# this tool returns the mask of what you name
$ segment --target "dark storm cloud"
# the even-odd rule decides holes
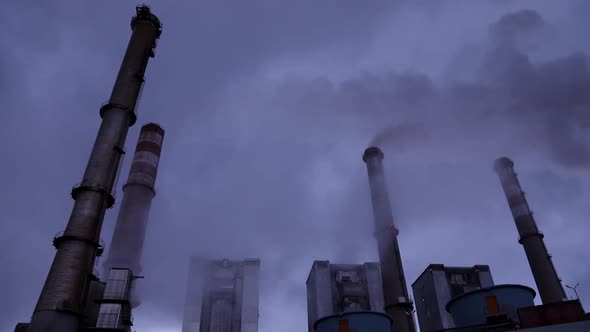
[[[167,130],[145,249],[145,303],[134,313],[137,330],[179,330],[190,254],[235,258],[262,257],[260,331],[300,330],[305,327],[305,280],[313,259],[347,263],[376,260],[366,175],[360,154],[379,128],[385,128],[382,139],[394,141],[386,148],[386,165],[396,216],[400,221],[402,254],[409,282],[429,263],[491,264],[497,281],[533,284],[506,206],[490,165],[498,153],[510,153],[527,168],[522,179],[539,216],[549,216],[540,222],[546,234],[563,234],[569,241],[547,235],[548,244],[567,280],[588,280],[588,272],[576,267],[588,256],[580,252],[588,194],[583,177],[553,170],[552,164],[578,168],[585,163],[583,138],[571,129],[585,126],[587,98],[579,92],[588,85],[587,59],[583,53],[538,58],[527,53],[548,25],[544,11],[512,11],[504,17],[495,17],[474,4],[468,16],[453,16],[457,24],[473,14],[488,33],[480,53],[463,53],[459,63],[473,63],[471,79],[436,79],[428,72],[393,67],[395,56],[383,71],[357,73],[335,81],[314,60],[322,55],[344,65],[361,63],[368,48],[403,50],[405,41],[374,39],[390,22],[401,21],[403,34],[421,33],[422,23],[404,20],[407,8],[393,1],[264,1],[237,1],[153,2],[152,6],[164,23],[164,32],[147,73],[147,81],[140,104],[138,124],[155,120]],[[0,256],[0,264],[18,272],[4,274],[5,295],[8,300],[0,304],[0,329],[10,330],[15,322],[29,318],[52,258],[51,235],[64,228],[72,205],[67,193],[80,178],[99,124],[98,107],[108,96],[129,36],[128,23],[135,3],[116,1],[96,3],[63,1],[44,7],[28,8],[25,1],[5,8],[0,14],[8,22],[0,57],[0,83],[9,82],[9,90],[2,90],[3,151],[11,160],[2,164],[4,218],[0,232],[5,255]],[[267,79],[263,73],[277,70],[276,63],[309,62],[308,71],[295,72],[299,79]],[[456,12],[457,6],[412,4],[411,11],[427,10],[431,20]],[[101,238],[109,242],[117,210],[108,212]],[[127,139],[128,152],[134,144],[139,126],[133,127]],[[420,43],[426,46],[445,35],[437,31]],[[119,183],[119,191],[128,171],[129,156]],[[468,235],[460,241],[451,241],[457,234]],[[580,31],[577,22],[566,31]],[[565,221],[575,232],[562,229]],[[555,196],[549,188],[562,188]],[[479,248],[463,254],[465,247]]]

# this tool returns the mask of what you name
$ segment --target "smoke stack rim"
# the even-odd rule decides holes
[[[503,157],[496,159],[494,163],[494,170],[497,172],[501,171],[499,170],[507,169],[507,168],[511,169],[514,167],[514,163],[510,158],[506,157]]]
[[[367,162],[368,159],[374,156],[376,156],[383,160],[384,156],[384,155],[382,151],[379,147],[370,147],[366,149],[363,154],[363,161],[366,162]]]
[[[152,13],[150,7],[144,3],[140,5],[136,6],[136,16],[133,17],[131,21],[131,28],[133,29],[138,22],[142,21],[147,22],[153,25],[158,30],[156,38],[160,38],[162,31],[162,24],[158,17]]]
[[[163,137],[164,137],[165,133],[165,131],[159,124],[152,122],[151,122],[142,126],[141,131],[149,131],[154,132],[158,134]]]

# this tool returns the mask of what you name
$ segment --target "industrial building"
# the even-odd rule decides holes
[[[430,264],[412,285],[418,319],[421,332],[430,332],[453,328],[455,327],[452,317],[446,310],[446,305],[451,299],[468,292],[480,289],[494,286],[493,279],[488,265],[476,265],[472,267],[448,267],[441,264]]]
[[[306,283],[307,293],[308,331],[311,332],[315,331],[314,326],[317,321],[326,317],[346,312],[365,311],[384,312],[383,296],[380,270],[378,263],[351,264],[332,264],[328,261],[314,261]]]
[[[258,332],[259,302],[259,281],[260,259],[230,260],[226,259],[214,260],[198,257],[191,257],[188,278],[182,332]]]
[[[447,267],[441,264],[430,264],[412,285],[416,302],[416,310],[422,332],[447,331],[475,332],[488,331],[500,332],[509,331],[554,331],[573,332],[590,331],[590,321],[579,300],[568,300],[543,241],[543,237],[533,218],[513,168],[514,163],[506,157],[496,160],[494,168],[498,174],[518,231],[543,303],[539,306],[534,306],[535,290],[527,286],[511,284],[495,285],[489,267],[483,264],[470,267]],[[383,153],[379,148],[371,147],[364,151],[363,159],[367,165],[381,270],[385,316],[379,307],[378,291],[372,289],[372,296],[367,296],[368,288],[357,265],[355,273],[344,273],[327,262],[315,262],[307,282],[308,328],[310,332],[348,331],[363,332],[415,331],[412,312],[413,303],[408,296],[397,239],[399,232],[391,214],[391,208],[382,167]]]
[[[430,265],[413,285],[414,294],[418,302],[417,311],[422,331],[455,331],[460,332],[499,331],[560,331],[567,332],[590,331],[590,319],[579,300],[568,300],[543,240],[544,236],[537,226],[516,175],[513,161],[505,157],[495,160],[494,169],[498,175],[520,237],[519,242],[523,247],[526,255],[543,304],[535,306],[534,301],[536,293],[531,287],[510,284],[494,285],[489,269],[482,274],[478,265],[474,267],[468,282],[464,276],[459,279],[464,286],[452,286],[447,271],[442,265]]]
[[[450,301],[446,307],[451,314],[457,327],[440,331],[474,332],[485,331],[560,331],[567,332],[590,331],[590,322],[578,300],[566,301],[549,305],[534,306],[535,291],[531,288],[521,285],[504,284],[467,293]]]

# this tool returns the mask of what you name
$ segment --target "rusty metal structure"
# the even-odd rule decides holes
[[[364,152],[363,159],[366,164],[370,186],[375,228],[375,236],[377,241],[383,288],[385,311],[393,320],[392,332],[415,332],[416,328],[413,316],[413,304],[409,297],[397,238],[399,232],[393,220],[390,200],[386,185],[382,161],[385,156],[379,147],[369,147]]]
[[[99,246],[99,238],[106,209],[112,207],[115,201],[113,192],[121,160],[125,152],[124,146],[128,130],[136,121],[136,106],[144,81],[144,75],[150,57],[154,57],[155,45],[163,30],[159,20],[151,11],[149,7],[144,5],[136,7],[136,14],[131,21],[132,34],[108,103],[101,107],[100,114],[102,121],[86,168],[81,183],[72,189],[71,195],[75,202],[65,231],[53,240],[57,251],[34,311],[30,326],[30,332],[73,332],[78,330],[83,314],[87,294],[93,275],[94,264]]]
[[[506,157],[503,157],[495,160],[494,169],[500,178],[501,184],[510,208],[520,237],[518,242],[523,246],[542,301],[545,304],[566,301],[568,299],[566,295],[551,259],[543,240],[544,236],[538,228],[516,175],[513,161]]]
[[[158,125],[154,123],[148,123],[141,128],[127,182],[123,187],[124,194],[107,258],[104,264],[104,275],[107,275],[111,268],[128,268],[136,275],[140,275],[142,271],[142,265],[141,261],[145,236],[147,228],[151,203],[156,193],[154,189],[165,131]],[[134,308],[140,304],[140,298],[136,281],[132,290],[131,300]]]

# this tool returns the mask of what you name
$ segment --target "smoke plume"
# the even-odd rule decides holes
[[[478,74],[472,80],[442,82],[435,87],[431,84],[420,85],[407,83],[398,76],[394,80],[381,77],[381,82],[389,97],[390,105],[386,120],[399,125],[387,125],[373,137],[370,144],[399,149],[406,144],[405,148],[436,150],[443,144],[448,148],[462,149],[468,146],[476,150],[488,147],[498,151],[505,150],[545,155],[562,166],[573,168],[589,167],[590,163],[587,129],[590,121],[590,77],[587,54],[577,53],[544,61],[536,61],[523,48],[526,42],[542,36],[545,23],[536,11],[524,10],[505,15],[490,27],[489,42],[483,55],[478,62]],[[374,98],[366,90],[371,86],[366,79],[361,78],[345,85],[362,87],[355,92],[364,91],[366,98]],[[420,114],[421,122],[414,120],[407,121],[408,114]]]
[[[407,122],[397,125],[388,125],[377,134],[372,140],[369,146],[395,145],[397,151],[404,151],[404,148],[411,146],[416,147],[430,143],[428,129],[421,123],[413,123]]]

